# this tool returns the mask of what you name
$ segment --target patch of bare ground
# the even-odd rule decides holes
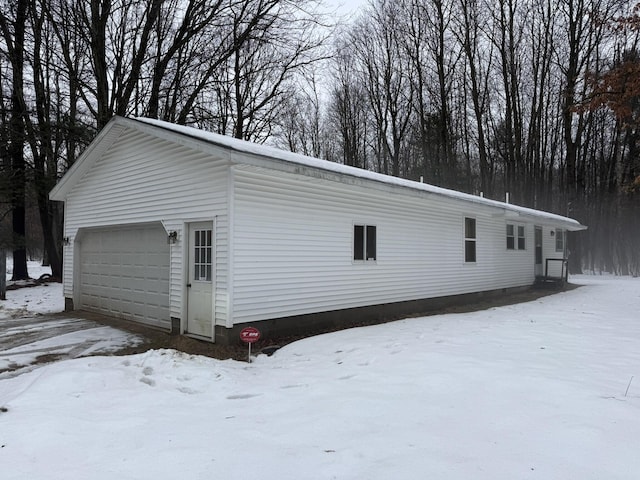
[[[231,359],[247,361],[247,344],[224,345],[200,340],[186,336],[172,334],[127,321],[90,313],[82,312],[83,317],[107,325],[137,334],[145,339],[144,343],[135,346],[127,347],[112,354],[117,355],[125,355],[141,353],[153,349],[174,349],[190,354],[202,355],[218,359]],[[490,308],[532,301],[553,294],[578,288],[578,285],[566,284],[560,289],[547,289],[533,288],[496,297],[489,297],[485,300],[433,310],[409,316],[387,318],[382,321],[364,322],[347,328],[351,328],[389,322],[407,318],[452,313],[461,313],[484,310]],[[252,351],[258,353],[263,349],[267,351],[276,345],[280,347],[292,342],[315,335],[341,330],[341,328],[331,328],[315,331],[311,331],[304,335],[286,336],[262,340],[253,345]]]

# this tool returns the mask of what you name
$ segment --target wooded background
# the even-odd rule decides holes
[[[42,249],[55,277],[61,277],[62,205],[48,200],[48,192],[113,115],[144,116],[188,125],[371,170],[502,200],[510,193],[510,202],[574,217],[590,228],[570,238],[571,272],[587,270],[640,275],[640,49],[640,4],[617,0],[373,0],[354,18],[339,21],[319,0],[0,0],[0,226],[0,241],[13,252],[13,279],[27,278],[27,248]]]

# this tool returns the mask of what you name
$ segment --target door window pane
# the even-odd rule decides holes
[[[207,230],[196,230],[194,233],[194,263],[193,267],[194,275],[194,280],[199,281],[212,281],[212,229]]]

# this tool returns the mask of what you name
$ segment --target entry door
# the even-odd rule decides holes
[[[187,308],[187,333],[209,338],[213,338],[212,326],[213,308],[213,281],[215,276],[214,263],[213,225],[210,221],[201,223],[194,223],[189,225],[189,270],[187,288],[188,301]]]
[[[541,227],[537,226],[535,228],[535,276],[543,276],[543,253],[542,244],[543,232]]]

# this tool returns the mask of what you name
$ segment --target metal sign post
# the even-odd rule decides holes
[[[257,328],[253,327],[246,327],[240,331],[240,338],[242,342],[248,343],[248,363],[251,363],[251,348],[252,344],[258,341],[261,336],[260,332]]]

